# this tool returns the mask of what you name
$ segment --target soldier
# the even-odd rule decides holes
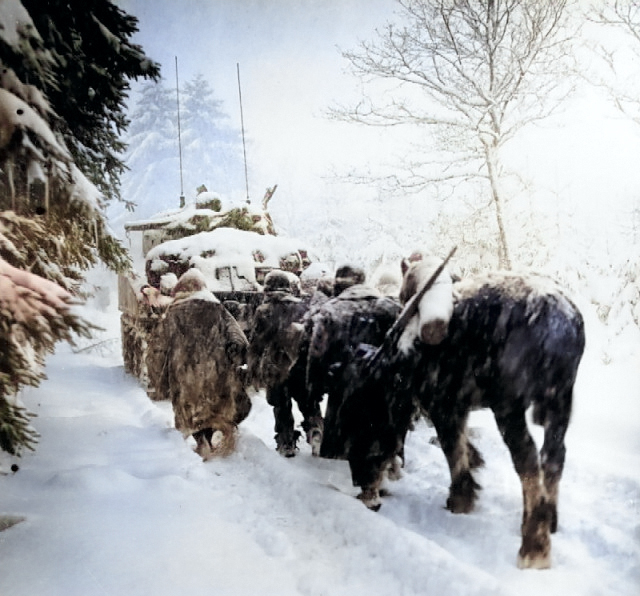
[[[335,297],[323,304],[312,317],[312,329],[308,354],[307,375],[309,403],[320,403],[324,395],[328,395],[320,452],[323,457],[344,458],[346,446],[341,439],[340,409],[350,384],[357,382],[358,363],[366,346],[379,346],[401,310],[399,302],[391,298],[382,296],[376,289],[364,285],[365,277],[364,271],[357,267],[346,265],[336,271],[334,286]]]
[[[163,361],[158,387],[161,394],[170,398],[173,406],[176,427],[184,436],[193,435],[197,443],[196,450],[205,460],[214,455],[226,455],[234,449],[237,425],[248,416],[252,404],[245,390],[242,367],[245,362],[247,340],[238,324],[206,286],[206,281],[202,273],[193,268],[182,275],[174,290],[174,301],[168,308],[163,321],[157,332],[161,334],[155,344],[163,346],[163,354],[156,355]]]
[[[294,429],[294,422],[291,399],[295,399],[304,418],[302,426],[307,433],[308,440],[317,435],[316,431],[322,424],[319,405],[308,402],[305,380],[307,340],[305,336],[304,320],[309,307],[310,297],[299,298],[298,280],[292,274],[279,270],[274,270],[267,275],[264,282],[265,300],[255,312],[253,327],[249,335],[248,365],[250,381],[257,388],[266,387],[266,397],[274,412],[276,449],[282,456],[289,457],[295,456],[300,432]]]

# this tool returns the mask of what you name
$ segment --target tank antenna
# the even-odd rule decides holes
[[[237,65],[237,72],[238,86],[239,96],[240,112],[241,120],[242,140],[243,144],[244,164],[245,175],[246,193],[246,203],[250,205],[249,191],[247,162],[246,151],[245,134],[243,113],[242,98],[241,86],[240,79],[240,67],[238,62]]]
[[[185,206],[185,199],[183,187],[183,169],[182,158],[181,135],[180,107],[179,94],[178,69],[178,59],[176,55],[175,58],[176,87],[177,109],[178,136],[179,150],[179,157],[180,179],[180,206],[181,208]]]

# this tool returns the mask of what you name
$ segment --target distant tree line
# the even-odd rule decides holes
[[[131,124],[124,138],[128,146],[125,159],[129,170],[123,177],[123,197],[136,212],[136,218],[145,218],[161,210],[179,207],[180,185],[180,173],[178,135],[178,108],[176,88],[162,80],[143,82],[130,111]],[[198,188],[203,185],[209,190],[226,195],[241,188],[243,183],[243,169],[241,136],[239,128],[232,125],[221,101],[217,99],[209,83],[202,74],[197,74],[179,88],[183,191],[187,199],[194,197]]]

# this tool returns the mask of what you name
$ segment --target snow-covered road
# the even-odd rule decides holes
[[[428,441],[435,432],[422,422],[409,438],[404,478],[389,486],[392,492],[378,514],[367,510],[355,497],[347,463],[313,458],[305,444],[297,458],[284,460],[274,450],[271,412],[262,394],[255,394],[253,411],[241,428],[237,452],[228,458],[203,463],[172,426],[171,405],[153,403],[123,370],[116,341],[105,354],[73,353],[64,345],[48,363],[48,380],[38,389],[26,391],[22,399],[38,416],[34,423],[42,436],[37,451],[19,459],[20,471],[0,477],[0,514],[23,515],[27,520],[0,533],[0,592],[1,596],[183,595],[378,595],[383,596],[488,594],[493,595],[632,596],[640,594],[640,436],[638,354],[604,366],[596,350],[586,355],[579,378],[574,419],[568,435],[568,458],[561,487],[559,532],[553,536],[553,568],[545,571],[519,571],[516,566],[521,510],[520,485],[490,413],[473,413],[470,424],[487,464],[478,477],[484,489],[475,512],[457,517],[444,509],[449,475],[442,452]]]

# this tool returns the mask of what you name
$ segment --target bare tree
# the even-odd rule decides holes
[[[596,4],[592,7],[597,21],[605,24],[619,26],[635,39],[638,44],[640,44],[640,2],[637,0],[609,0]]]
[[[605,89],[612,102],[621,113],[635,123],[640,125],[640,87],[637,82],[638,63],[640,62],[640,0],[599,0],[590,6],[588,17],[592,22],[605,27],[604,31],[609,31],[611,35],[598,38],[598,42],[591,48],[597,57],[603,60],[606,66],[604,72],[596,69],[586,75],[592,84]],[[633,243],[637,243],[640,226],[640,201],[636,198],[635,204],[631,209],[626,223]]]
[[[608,0],[591,6],[589,14],[590,20],[601,25],[607,26],[610,30],[623,33],[622,37],[616,36],[615,42],[611,40],[599,43],[595,51],[606,63],[611,77],[606,77],[602,80],[597,80],[596,83],[607,88],[614,103],[621,112],[640,125],[640,98],[635,78],[628,76],[628,69],[640,60],[640,0]]]
[[[382,80],[395,84],[393,91],[375,100],[365,96],[356,107],[338,107],[331,112],[339,119],[380,126],[415,125],[428,128],[439,154],[422,155],[420,161],[408,163],[407,175],[397,177],[397,184],[420,189],[433,183],[481,178],[487,183],[497,224],[500,267],[511,268],[511,260],[505,221],[505,194],[500,184],[504,173],[500,155],[501,148],[525,125],[548,116],[571,90],[568,66],[570,34],[566,29],[568,0],[398,0],[402,24],[388,23],[372,42],[362,42],[355,51],[343,53],[355,74],[363,80],[363,89]]]

